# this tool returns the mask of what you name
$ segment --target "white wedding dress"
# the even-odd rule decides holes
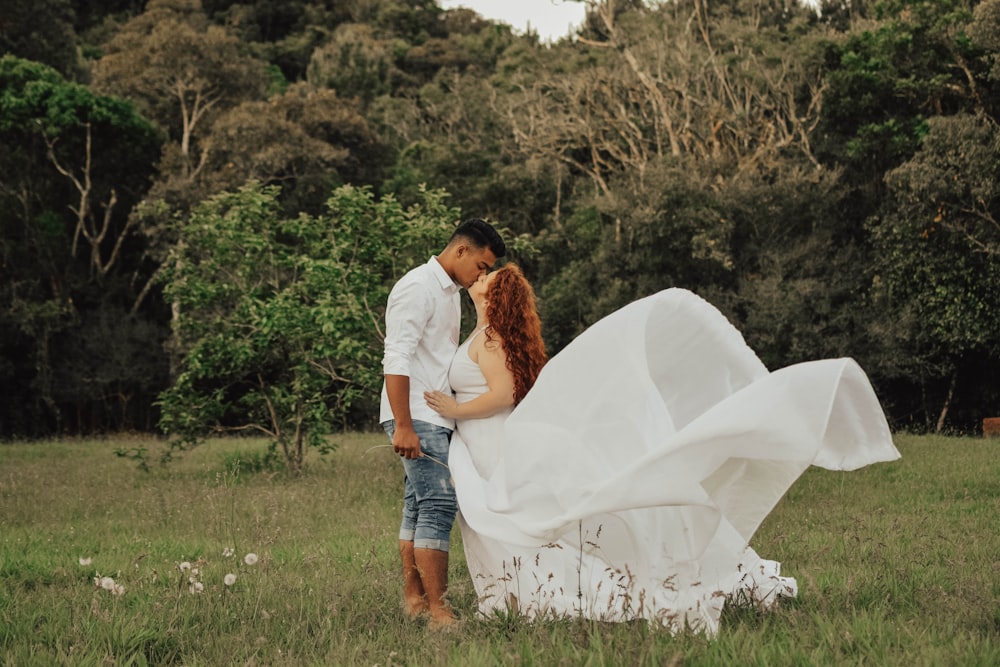
[[[779,595],[796,596],[795,580],[781,576],[779,563],[762,559],[747,545],[757,528],[798,476],[811,464],[839,471],[899,458],[882,410],[863,370],[851,359],[820,360],[769,372],[720,311],[689,291],[669,289],[628,305],[596,323],[549,361],[531,391],[515,410],[491,418],[459,421],[448,458],[458,497],[460,530],[481,613],[514,612],[533,618],[574,616],[613,621],[648,619],[675,630],[691,628],[714,636],[726,598],[737,596],[768,605]],[[450,380],[460,403],[485,391],[485,379],[468,356],[468,340],[454,358]]]

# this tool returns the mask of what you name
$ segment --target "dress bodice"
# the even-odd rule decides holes
[[[481,476],[488,478],[492,473],[500,456],[500,440],[504,423],[512,410],[508,408],[490,417],[475,419],[457,420],[456,429],[469,446],[473,462]],[[449,372],[449,380],[458,402],[462,403],[472,400],[488,390],[488,384],[478,364],[469,357],[469,348],[473,340],[482,334],[482,330],[476,330],[460,346],[453,359]]]
[[[483,330],[476,330],[459,347],[452,361],[449,372],[449,381],[459,403],[471,400],[485,392],[489,387],[477,363],[470,358],[469,349],[473,340],[481,334]]]

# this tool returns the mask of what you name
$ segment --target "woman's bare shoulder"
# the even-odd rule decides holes
[[[479,336],[473,341],[473,345],[476,349],[476,353],[485,354],[491,357],[506,358],[506,354],[502,339],[494,332],[489,332],[489,335],[483,335]]]

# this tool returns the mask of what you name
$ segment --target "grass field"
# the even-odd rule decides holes
[[[516,618],[480,620],[473,616],[474,593],[466,572],[457,528],[453,535],[451,600],[463,622],[455,633],[432,633],[403,616],[396,538],[402,471],[381,433],[341,436],[338,451],[326,458],[310,457],[305,475],[292,481],[279,474],[238,470],[236,460],[257,461],[264,444],[254,440],[212,441],[166,467],[143,472],[113,452],[122,447],[162,445],[143,438],[0,445],[0,664],[9,665],[715,665],[1000,665],[1000,440],[901,435],[896,438],[903,459],[849,473],[809,469],[774,510],[751,543],[762,556],[782,561],[784,574],[798,578],[800,596],[765,614],[743,608],[727,608],[717,639],[690,634],[673,636],[642,623],[609,625],[576,620],[528,624]],[[96,577],[112,577],[112,591],[95,586]],[[258,557],[252,566],[242,559],[250,552]]]

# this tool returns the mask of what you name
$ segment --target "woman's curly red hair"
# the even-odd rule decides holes
[[[506,366],[514,376],[514,403],[518,405],[530,389],[547,360],[534,291],[518,266],[510,263],[498,270],[489,285],[486,297],[488,302],[486,312],[490,326],[486,333],[488,340],[492,340],[491,332],[497,335],[506,354]]]

